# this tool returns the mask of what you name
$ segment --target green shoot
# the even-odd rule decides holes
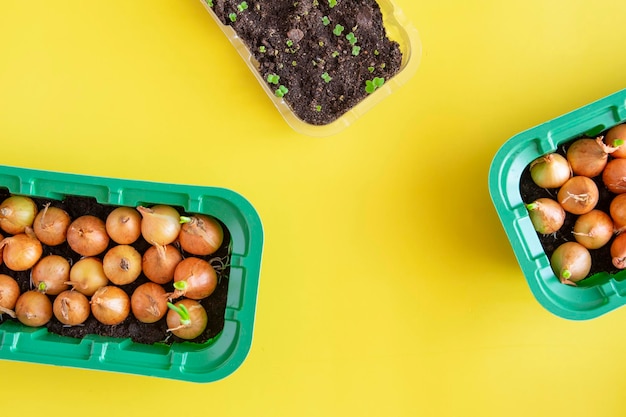
[[[368,71],[371,73],[373,73],[375,69],[375,67],[370,66],[369,68],[368,66]]]
[[[337,4],[337,0],[328,0],[329,6],[330,8],[334,8]]]
[[[345,29],[342,25],[338,24],[337,24],[333,30],[333,32],[336,36],[340,36],[344,30]]]
[[[349,41],[350,45],[354,45],[357,43],[357,39],[353,32],[351,32],[346,35],[346,39]]]
[[[259,45],[259,49],[258,47],[259,52],[264,53],[266,52],[266,47],[262,45],[260,47]]]
[[[286,45],[289,47],[293,46],[293,41],[290,39],[289,38],[286,42]]]
[[[207,0],[206,2],[209,7],[214,7],[213,0]]]
[[[291,61],[293,62],[291,63],[293,67],[296,67],[297,65],[297,61],[293,60],[295,61]]]
[[[333,79],[329,76],[328,72],[324,72],[321,76],[322,79],[327,83],[328,83]]]
[[[366,85],[365,90],[368,94],[372,94],[375,90],[379,88],[383,85],[385,81],[384,78],[379,77],[375,77],[371,80],[366,80]]]
[[[321,112],[322,106],[320,105],[316,105],[315,107],[315,111],[317,112]]]
[[[339,56],[341,54],[337,51],[333,51],[331,55],[335,58]]]
[[[374,55],[377,56],[381,53],[376,49],[375,51],[374,49]]]
[[[323,16],[322,18],[322,22],[324,26],[328,26],[330,24],[330,20],[327,16]]]
[[[279,75],[271,73],[272,74],[268,74],[267,79],[268,82],[272,84],[278,85],[280,77]]]
[[[359,55],[361,47],[357,45],[354,45],[352,48],[352,55],[357,56]]]
[[[244,10],[248,9],[248,5],[246,1],[244,1],[236,6],[239,12],[243,12]]]
[[[175,305],[170,302],[167,303],[168,308],[169,308],[177,313],[180,317],[181,326],[182,325],[186,326],[190,324],[191,324],[191,322],[190,315],[188,310],[184,304],[181,304],[180,307],[175,306]]]
[[[280,85],[278,89],[275,91],[275,95],[280,98],[282,98],[288,93],[288,89],[284,85]]]
[[[234,23],[237,19],[237,17],[236,13],[230,13],[228,17],[229,17],[230,21]]]

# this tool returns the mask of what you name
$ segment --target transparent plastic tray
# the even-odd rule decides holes
[[[415,73],[420,63],[422,47],[418,32],[401,10],[395,4],[392,0],[377,0],[383,16],[383,23],[390,39],[397,42],[403,55],[401,67],[398,73],[390,79],[385,81],[384,85],[332,123],[324,125],[314,125],[306,122],[297,117],[285,101],[277,97],[258,70],[259,64],[250,52],[248,48],[235,32],[231,26],[225,25],[219,20],[208,5],[206,0],[200,0],[216,23],[245,62],[267,95],[289,126],[297,132],[306,135],[319,137],[330,136],[338,133],[350,126],[360,117],[407,82]]]

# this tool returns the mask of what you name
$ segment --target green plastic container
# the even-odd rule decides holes
[[[561,284],[553,272],[521,197],[519,188],[522,171],[536,158],[553,151],[561,144],[584,134],[593,137],[615,125],[626,122],[626,88],[564,115],[518,134],[507,141],[498,151],[493,159],[489,174],[489,189],[494,205],[519,263],[532,292],[541,305],[554,314],[567,319],[578,320],[592,319],[626,304],[626,277],[622,272],[613,277],[605,273],[603,277],[594,276],[586,279],[597,281],[597,285],[586,287],[575,287]]]
[[[184,342],[171,345],[160,344],[148,345],[135,343],[128,339],[117,339],[94,335],[79,339],[62,336],[50,332],[45,328],[29,328],[15,321],[5,321],[0,326],[0,359],[11,360],[166,378],[202,383],[215,381],[230,375],[243,363],[251,347],[261,264],[263,241],[263,232],[260,218],[251,204],[236,192],[220,188],[115,179],[0,166],[0,187],[6,187],[11,193],[62,200],[66,195],[94,197],[101,204],[136,206],[143,204],[167,204],[183,207],[187,212],[208,214],[218,219],[228,228],[231,235],[232,251],[224,329],[217,337],[203,344]]]

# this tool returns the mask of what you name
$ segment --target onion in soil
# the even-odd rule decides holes
[[[106,276],[113,284],[120,285],[124,285],[132,283],[138,278],[142,271],[142,256],[133,246],[127,245],[117,245],[107,251],[103,259],[103,269]]]
[[[67,282],[70,278],[70,272],[71,266],[69,261],[65,258],[59,255],[52,254],[43,257],[34,265],[31,271],[31,280],[34,287],[40,291],[50,295],[56,295],[70,288]]]
[[[626,234],[619,234],[614,240],[611,245],[610,252],[612,258],[612,262],[615,267],[619,269],[626,269]]]
[[[14,271],[25,271],[33,267],[41,257],[43,252],[43,248],[39,240],[27,233],[22,233],[5,238],[0,242],[0,246],[3,250],[2,256],[4,262],[8,268]]]
[[[162,286],[152,282],[146,282],[135,289],[132,294],[131,299],[131,310],[135,318],[141,322],[146,323],[153,323],[164,317],[168,309],[167,303],[168,295]]]
[[[609,207],[609,213],[614,223],[614,228],[616,233],[620,233],[626,229],[626,194],[617,194],[611,201]]]
[[[62,324],[69,326],[74,326],[79,325],[85,322],[89,316],[91,310],[89,301],[87,297],[81,293],[76,291],[66,290],[57,295],[54,300],[53,305],[53,314]]]
[[[572,177],[572,173],[570,165],[566,158],[559,154],[555,153],[551,153],[536,159],[530,164],[530,171],[531,177],[535,184],[542,188],[557,188],[562,186],[568,179]]]
[[[594,209],[599,199],[599,191],[595,182],[589,178],[584,176],[574,176],[565,183],[559,190],[557,196],[558,202],[563,206],[564,210],[576,215],[584,214]]]
[[[169,310],[166,317],[167,326],[169,331],[182,339],[189,340],[194,339],[201,335],[206,328],[208,319],[206,311],[199,302],[189,299],[184,299],[174,304],[168,303]]]
[[[612,156],[618,158],[626,158],[626,145],[623,143],[626,142],[626,123],[615,126],[609,129],[606,134],[604,140],[609,146],[618,146],[617,150],[612,153]]]
[[[558,247],[553,253],[550,259],[550,263],[553,271],[562,283],[572,285],[576,285],[575,283],[583,279],[588,275],[591,268],[591,256],[589,250],[579,243],[575,242],[565,242]]]
[[[145,240],[152,245],[160,247],[173,243],[177,238],[181,228],[181,216],[175,208],[167,205],[156,205],[148,209],[142,206],[136,207],[142,217],[141,226],[141,233]]]
[[[38,327],[43,326],[49,322],[52,317],[53,313],[52,303],[46,295],[36,290],[33,290],[22,293],[15,304],[15,314],[18,320],[23,324],[32,327]]]
[[[84,215],[75,219],[70,225],[67,232],[67,241],[71,249],[83,256],[95,256],[105,251],[109,244],[109,237],[106,231],[105,222],[96,216],[90,215]]]
[[[566,155],[572,169],[574,175],[579,175],[586,176],[591,178],[601,174],[607,163],[609,154],[615,151],[617,148],[608,146],[602,140],[602,136],[595,139],[587,138],[582,138],[574,141],[569,147]]]
[[[615,158],[608,162],[602,174],[602,181],[608,190],[616,194],[626,193],[626,159],[619,158]]]
[[[184,251],[194,255],[204,256],[214,254],[221,245],[223,241],[224,235],[222,227],[216,219],[205,215],[198,214],[190,217],[183,217],[183,223],[178,238],[181,247]]]
[[[0,315],[4,313],[14,318],[15,318],[15,314],[13,310],[20,295],[20,290],[19,285],[15,279],[5,274],[0,274]]]
[[[142,267],[144,275],[151,281],[160,284],[165,284],[170,282],[173,280],[176,267],[183,259],[179,250],[172,245],[167,245],[162,247],[150,246],[144,253],[142,260]]]
[[[141,216],[137,210],[131,207],[122,206],[116,208],[107,216],[105,225],[107,233],[112,240],[119,244],[133,244],[141,235]]]
[[[215,270],[207,260],[194,257],[189,257],[181,261],[176,267],[174,277],[174,286],[175,290],[170,298],[175,299],[184,296],[191,299],[198,300],[205,298],[212,294],[217,285],[217,275]]]
[[[115,325],[120,323],[126,319],[130,312],[130,298],[123,290],[115,286],[106,286],[97,290],[93,295],[90,302],[91,306],[91,311],[95,318],[101,323],[107,325]]]
[[[613,221],[609,215],[600,210],[594,209],[588,213],[581,215],[576,220],[573,228],[573,232],[576,241],[584,246],[588,249],[599,249],[608,243],[613,236],[614,232],[614,228]]]
[[[68,284],[73,286],[75,290],[80,292],[87,296],[91,296],[100,288],[109,284],[109,281],[104,272],[102,261],[98,258],[92,257],[85,257],[73,264],[70,270],[70,274]]]
[[[63,209],[53,206],[52,207],[48,202],[41,211],[39,211],[34,220],[33,225],[33,230],[37,238],[44,244],[51,246],[56,246],[66,242],[67,231],[71,221],[69,214]]]
[[[16,195],[6,198],[0,205],[0,228],[10,234],[17,234],[24,233],[26,227],[32,227],[32,225],[38,210],[35,201],[29,197]]]
[[[566,216],[565,211],[561,205],[555,200],[548,198],[540,198],[526,205],[532,224],[537,232],[543,234],[551,234],[556,232],[563,226]]]

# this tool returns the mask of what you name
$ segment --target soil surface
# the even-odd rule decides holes
[[[131,312],[128,318],[118,325],[110,326],[101,324],[92,315],[81,325],[69,327],[64,325],[54,317],[46,326],[49,332],[76,338],[82,338],[90,333],[110,337],[129,338],[138,343],[149,344],[160,342],[167,344],[183,341],[169,332],[164,318],[153,324],[145,324],[138,321]],[[219,282],[213,294],[200,302],[207,311],[208,323],[205,332],[191,342],[203,343],[219,334],[223,328],[228,286],[229,266],[223,267],[229,259],[228,251],[230,236],[226,227],[222,224],[224,231],[224,243],[214,255],[200,257],[210,262],[218,272]],[[40,211],[46,203],[65,209],[73,220],[81,215],[90,214],[105,220],[107,215],[117,206],[101,204],[92,198],[67,196],[63,201],[32,197]],[[57,246],[43,245],[42,257],[52,254],[60,255],[71,260],[70,264],[79,260],[81,256],[75,253],[66,242]],[[30,270],[21,272],[12,271],[3,263],[0,267],[0,273],[8,275],[16,279],[22,292],[31,289]],[[149,281],[142,273],[136,281],[127,285],[120,286],[130,297],[136,287]],[[141,236],[133,245],[142,255],[150,246]],[[7,189],[0,188],[0,202],[11,195]],[[0,324],[7,320],[15,320],[5,314],[0,316]],[[172,283],[163,285],[167,292],[173,291]],[[181,215],[191,215],[180,208],[176,207]],[[182,249],[183,258],[188,256]],[[109,249],[116,244],[111,241]],[[102,259],[106,251],[98,257]],[[3,232],[4,237],[11,236]],[[55,296],[49,296],[52,302]]]
[[[610,248],[613,238],[611,241],[599,249],[589,250],[592,260],[592,264],[590,272],[585,279],[576,284],[581,287],[590,286],[600,283],[605,278],[601,278],[595,275],[601,272],[607,272],[612,275],[620,271],[612,264],[610,252]],[[560,230],[553,234],[546,235],[538,234],[538,236],[544,251],[549,259],[556,248],[567,241],[575,241],[572,231],[575,222],[578,216],[566,212],[566,217],[563,225]],[[523,201],[527,204],[532,202],[538,198],[546,197],[556,200],[558,189],[546,189],[538,187],[531,178],[529,166],[527,166],[523,172],[520,181],[520,193]],[[597,185],[599,192],[599,200],[595,208],[603,211],[608,214],[610,202],[616,195],[609,191],[602,181],[601,175],[591,178]],[[555,152],[565,156],[568,148],[577,138],[575,138],[559,146]],[[606,131],[598,135],[600,136],[605,135]]]
[[[309,124],[320,125],[331,123],[365,98],[368,94],[365,89],[366,81],[377,77],[388,80],[400,70],[402,58],[398,43],[387,38],[379,5],[373,0],[337,0],[336,5],[331,8],[328,0],[264,1],[212,0],[213,11],[222,23],[232,27],[258,62],[258,70],[265,80],[272,74],[281,77],[276,84],[267,82],[274,91],[281,85],[289,89],[283,98],[298,117]],[[345,29],[338,35],[332,32],[339,24]],[[351,42],[347,37],[351,32],[356,39]],[[353,53],[353,46],[359,47],[358,54]]]

